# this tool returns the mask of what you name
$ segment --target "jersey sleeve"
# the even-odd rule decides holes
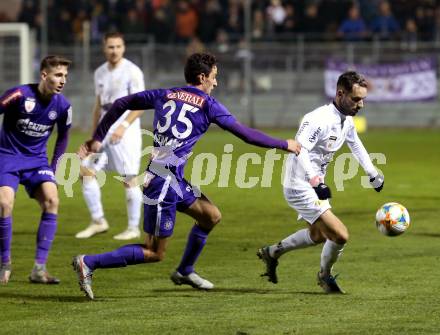
[[[18,87],[7,90],[0,98],[0,115],[4,113],[9,109],[13,109],[17,107],[22,99],[23,95],[22,91]]]
[[[94,84],[95,96],[100,96],[102,93],[102,87],[103,87],[100,81],[98,68],[94,73]]]
[[[69,103],[69,105],[67,105],[63,112],[57,120],[57,126],[58,132],[64,132],[68,130],[71,127],[72,123],[72,115],[73,109],[72,111],[72,107]]]
[[[231,114],[225,106],[215,100],[214,100],[209,107],[208,116],[209,116],[209,120],[211,123],[215,123],[223,129],[227,129],[233,124],[237,122],[236,117]]]
[[[133,67],[133,69],[131,72],[131,76],[129,84],[129,94],[132,94],[140,92],[145,90],[145,86],[144,77],[142,71],[137,67]]]
[[[378,173],[371,160],[366,149],[363,144],[359,138],[356,130],[353,124],[352,126],[347,134],[346,141],[347,144],[355,157],[363,168],[366,173],[371,177],[375,177]]]
[[[105,115],[99,124],[93,136],[93,139],[102,142],[105,136],[110,128],[117,119],[127,110],[140,110],[153,109],[156,100],[161,98],[164,93],[162,89],[157,89],[155,90],[148,90],[129,95],[118,99],[115,101],[110,109]]]
[[[318,141],[323,132],[323,125],[315,118],[310,115],[306,115],[301,122],[300,126],[295,138],[297,142],[299,142],[303,148],[305,148],[310,152],[314,147]]]

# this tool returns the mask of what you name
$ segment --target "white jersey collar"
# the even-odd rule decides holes
[[[333,108],[332,109],[334,113],[335,114],[340,117],[341,123],[345,123],[343,122],[345,121],[347,116],[341,113],[336,106],[334,101],[333,100],[332,104],[331,104]]]

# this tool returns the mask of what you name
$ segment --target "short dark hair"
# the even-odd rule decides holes
[[[351,92],[353,87],[353,85],[358,84],[359,86],[367,88],[368,85],[366,80],[363,76],[358,73],[354,71],[347,71],[340,75],[337,82],[337,89],[341,89],[341,88],[349,92]]]
[[[121,32],[115,31],[113,32],[108,32],[104,35],[103,40],[104,44],[109,38],[121,38],[124,42],[124,36]]]
[[[195,53],[188,57],[185,66],[184,71],[185,79],[187,83],[195,85],[199,85],[200,81],[198,77],[200,74],[204,74],[207,76],[211,73],[212,69],[217,63],[216,57],[208,53]]]
[[[62,56],[54,55],[51,55],[44,57],[40,64],[40,72],[47,69],[59,66],[60,65],[68,67],[71,65],[72,61]]]

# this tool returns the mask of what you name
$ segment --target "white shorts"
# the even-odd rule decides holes
[[[297,190],[290,188],[283,188],[284,196],[289,205],[293,208],[298,212],[298,220],[303,219],[312,224],[327,210],[331,208],[331,206],[328,200],[319,200],[315,192],[311,186],[310,189],[301,190]]]
[[[141,159],[142,140],[141,137],[140,129],[130,129],[130,127],[125,133],[120,142],[116,144],[107,144],[112,133],[111,129],[103,142],[104,147],[102,153],[98,153],[90,155],[82,161],[82,166],[95,171],[99,171],[103,170],[108,171],[115,171],[122,176],[135,176],[139,174]]]

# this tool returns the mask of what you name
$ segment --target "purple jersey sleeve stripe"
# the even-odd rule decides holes
[[[228,124],[223,125],[222,129],[223,128],[229,131],[247,143],[262,147],[271,148],[276,148],[280,149],[287,150],[288,145],[286,140],[277,139],[270,136],[262,132],[252,128],[247,127],[237,122],[234,123]]]
[[[68,144],[69,132],[69,128],[68,128],[63,131],[58,130],[58,134],[54,149],[51,165],[52,170],[55,172],[56,170],[57,163],[59,159],[65,152]]]

